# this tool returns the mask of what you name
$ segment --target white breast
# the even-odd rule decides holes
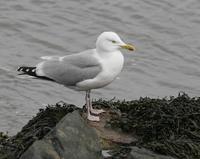
[[[113,81],[121,71],[123,67],[124,62],[124,58],[121,52],[120,51],[117,51],[103,55],[96,54],[96,58],[100,61],[102,67],[102,71],[93,79],[86,80],[78,83],[77,86],[80,90],[96,89],[97,88],[103,87],[107,85]]]

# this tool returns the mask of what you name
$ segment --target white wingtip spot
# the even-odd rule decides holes
[[[33,69],[32,72],[35,72],[36,70],[37,69]]]
[[[26,69],[26,72],[29,72],[29,69]]]
[[[18,71],[22,71],[23,69],[24,68],[20,67],[19,66]]]

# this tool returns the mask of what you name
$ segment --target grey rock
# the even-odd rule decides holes
[[[67,114],[59,123],[58,123],[54,129],[41,140],[37,140],[37,141],[33,143],[33,145],[29,147],[27,151],[22,155],[20,159],[102,159],[101,150],[99,143],[99,140],[97,135],[92,128],[90,128],[80,115],[78,111],[73,111],[75,112]]]
[[[173,157],[161,155],[155,153],[151,151],[144,148],[132,147],[131,146],[131,151],[129,155],[128,159],[174,159]]]

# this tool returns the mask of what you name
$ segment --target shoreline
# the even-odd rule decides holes
[[[200,97],[192,98],[185,94],[179,94],[178,97],[174,97],[159,99],[152,99],[147,97],[136,100],[128,101],[120,101],[114,100],[106,101],[101,99],[92,103],[97,108],[101,108],[106,110],[106,113],[101,115],[101,123],[92,122],[88,122],[85,118],[84,108],[83,110],[71,104],[67,104],[63,102],[56,103],[55,105],[49,105],[44,109],[40,109],[38,114],[25,125],[20,132],[13,136],[8,136],[3,133],[0,134],[0,159],[18,159],[29,149],[34,142],[42,140],[47,135],[53,131],[62,118],[66,117],[73,112],[79,112],[81,118],[79,124],[80,127],[84,123],[96,132],[99,139],[100,146],[102,150],[108,150],[113,159],[121,158],[127,158],[138,153],[141,155],[157,155],[161,158],[167,157],[170,158],[196,158],[200,157],[200,133],[199,129],[200,123]]]

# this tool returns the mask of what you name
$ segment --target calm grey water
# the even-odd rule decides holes
[[[26,64],[34,65],[41,61],[39,56],[56,55],[64,55],[79,52],[87,49],[94,48],[96,38],[102,31],[114,31],[118,33],[124,41],[135,44],[137,48],[137,52],[131,53],[124,51],[125,61],[126,59],[124,70],[114,82],[105,88],[93,91],[93,97],[108,99],[115,97],[121,99],[136,99],[141,96],[162,97],[172,95],[177,95],[179,91],[184,91],[193,96],[200,96],[200,26],[200,0],[156,0],[152,1],[146,0],[115,0],[111,1],[107,0],[56,0],[1,0],[0,3],[0,131],[7,131],[11,134],[15,134],[31,118],[35,115],[39,108],[44,108],[46,104],[54,104],[61,100],[81,106],[84,104],[84,93],[76,92],[54,83],[32,79],[23,79],[18,77],[15,71],[18,66]]]

